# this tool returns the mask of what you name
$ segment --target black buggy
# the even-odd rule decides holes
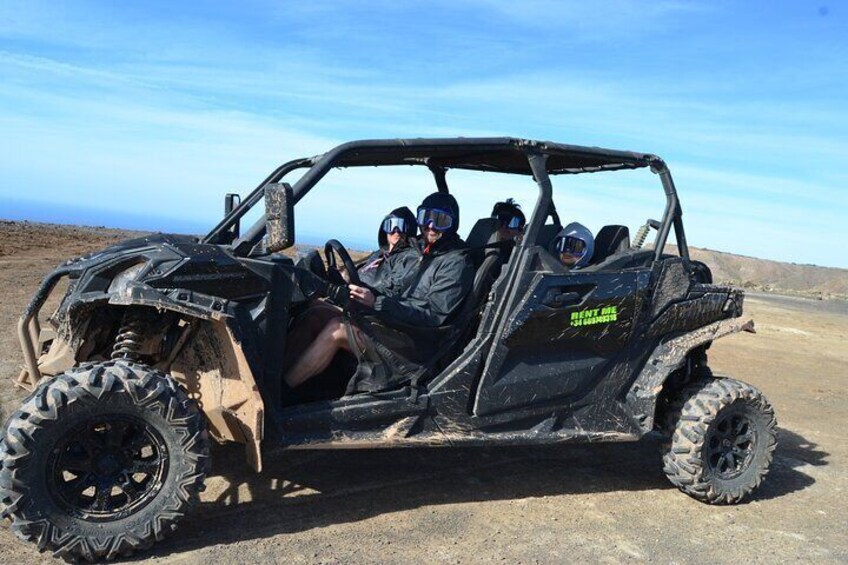
[[[716,338],[754,326],[742,320],[743,291],[714,285],[708,266],[690,259],[676,190],[666,164],[654,155],[509,138],[355,141],[321,155],[292,161],[278,168],[241,202],[229,195],[224,219],[203,238],[159,234],[125,242],[65,263],[44,279],[17,326],[26,365],[16,382],[33,391],[3,427],[1,447],[0,504],[16,535],[67,558],[111,558],[148,547],[168,533],[197,501],[209,468],[210,440],[244,443],[249,465],[261,470],[261,447],[316,448],[522,444],[579,441],[633,441],[655,431],[664,434],[664,468],[670,480],[687,494],[707,503],[736,503],[749,494],[765,477],[776,444],[774,410],[759,391],[741,382],[711,375],[706,352]],[[448,192],[447,172],[457,169],[522,175],[538,187],[538,196],[520,243],[509,253],[492,243],[497,221],[482,217],[465,238],[476,272],[472,288],[448,324],[430,329],[451,345],[434,358],[428,373],[390,390],[345,393],[356,363],[339,359],[301,396],[283,393],[281,378],[286,369],[286,341],[293,317],[311,301],[325,296],[343,303],[347,290],[327,280],[320,262],[296,261],[278,252],[294,245],[295,206],[333,168],[404,166],[430,169],[437,191]],[[660,221],[649,219],[631,239],[627,226],[608,225],[599,230],[589,266],[569,272],[547,249],[562,225],[553,201],[552,176],[649,168],[658,176],[666,200]],[[58,308],[44,325],[38,314],[58,283],[66,278],[68,288]],[[330,242],[325,251],[332,266],[338,257],[352,274],[356,268],[342,244]],[[264,202],[262,218],[242,232],[241,219]]]

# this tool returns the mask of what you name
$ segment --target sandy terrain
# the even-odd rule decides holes
[[[732,374],[761,388],[774,404],[780,426],[780,443],[770,475],[751,502],[733,507],[709,507],[674,490],[662,473],[656,443],[498,449],[420,449],[268,453],[265,472],[257,476],[245,468],[241,448],[220,448],[200,509],[183,522],[177,533],[137,560],[171,563],[223,563],[268,562],[319,563],[497,562],[516,563],[605,562],[725,563],[738,562],[770,563],[788,561],[827,563],[848,562],[848,443],[845,430],[848,396],[848,303],[752,295],[746,301],[746,312],[757,320],[758,334],[734,336],[717,342],[710,355],[716,373]],[[23,395],[10,384],[22,361],[15,336],[15,321],[42,276],[66,257],[99,247],[125,235],[103,230],[38,229],[0,222],[0,373],[0,407],[8,414]],[[1,527],[0,563],[29,563],[51,561]]]

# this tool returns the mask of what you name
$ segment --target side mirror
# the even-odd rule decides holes
[[[264,189],[266,212],[265,216],[267,240],[265,249],[270,253],[276,252],[291,247],[294,243],[295,230],[294,225],[294,201],[291,186],[287,183],[277,184],[267,184]]]

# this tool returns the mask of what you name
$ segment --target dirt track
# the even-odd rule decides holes
[[[770,475],[751,502],[733,507],[710,507],[677,492],[663,477],[655,442],[545,448],[480,449],[428,449],[271,453],[266,456],[266,471],[258,477],[245,469],[240,447],[220,448],[201,508],[184,521],[177,533],[137,560],[175,563],[310,562],[463,562],[549,563],[587,561],[611,563],[647,561],[684,563],[719,562],[848,562],[848,443],[845,429],[848,413],[848,309],[845,302],[749,296],[745,311],[756,319],[759,334],[735,336],[716,342],[710,360],[717,374],[732,374],[761,388],[774,404],[780,426],[780,443]],[[63,258],[105,245],[122,234],[100,230],[36,229],[0,223],[0,372],[0,409],[8,415],[22,395],[9,382],[21,363],[14,331],[16,319],[41,277]],[[25,563],[51,560],[0,528],[0,562]]]

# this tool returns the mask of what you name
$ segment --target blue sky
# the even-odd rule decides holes
[[[247,192],[278,164],[295,157],[320,153],[347,139],[463,135],[510,135],[657,153],[670,164],[682,200],[689,244],[766,258],[848,268],[848,171],[848,6],[797,2],[560,2],[544,0],[504,1],[358,2],[50,2],[3,0],[0,8],[0,217],[200,233],[220,217],[224,192]],[[367,246],[383,213],[399,204],[415,205],[431,184],[411,173],[368,170],[332,178],[298,207],[298,231],[314,240],[336,237],[354,246]],[[577,219],[596,229],[614,219],[636,228],[647,215],[660,216],[663,202],[655,177],[569,179],[555,187],[562,218]],[[486,214],[494,199],[515,194],[529,208],[534,192],[512,179],[457,176],[467,191],[455,190],[467,218]]]

